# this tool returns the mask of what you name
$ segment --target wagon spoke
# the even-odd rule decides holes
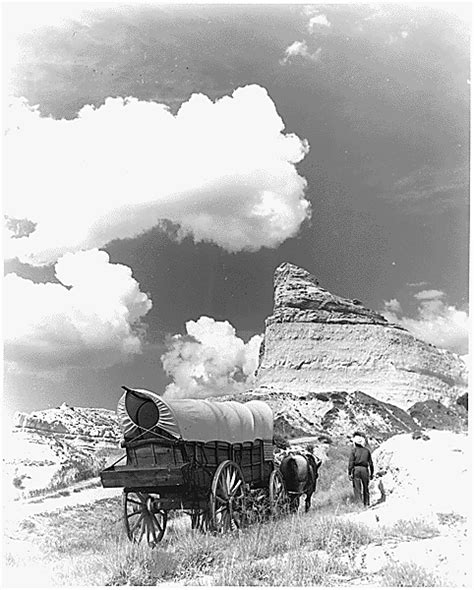
[[[139,533],[138,542],[142,542],[141,541],[145,532],[145,523],[144,519],[142,519]]]
[[[230,495],[231,493],[235,483],[236,478],[236,474],[228,469],[226,476],[227,474],[226,480],[227,488],[229,492]]]
[[[243,506],[243,500],[245,495],[243,474],[238,464],[228,460],[220,464],[215,473],[212,484],[210,498],[210,524],[213,529],[222,532],[233,530],[241,525],[242,520],[241,513]]]
[[[157,541],[156,533],[155,528],[154,519],[152,514],[149,514],[148,518],[147,519],[147,540],[148,544],[155,544]]]
[[[242,483],[241,481],[237,481],[233,487],[230,491],[230,496],[235,496],[235,495],[239,489],[242,485]]]
[[[139,543],[145,538],[147,543],[151,545],[157,544],[161,539],[165,533],[167,518],[167,514],[165,510],[160,510],[156,513],[152,512],[154,508],[153,503],[154,496],[141,492],[124,492],[124,522],[127,535],[131,541]]]
[[[128,513],[129,518],[130,517],[140,514],[142,514],[142,511],[140,510],[135,510],[135,511]]]
[[[143,519],[143,514],[141,513],[138,518],[132,526],[131,525],[130,531],[132,532],[136,529]]]
[[[220,484],[219,486],[223,493],[224,497],[228,497],[229,493],[229,490],[225,476],[221,479],[223,480],[218,483]]]

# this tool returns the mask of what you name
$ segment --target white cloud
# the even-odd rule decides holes
[[[55,264],[55,272],[59,283],[35,283],[11,273],[4,278],[4,327],[5,359],[18,368],[28,370],[58,370],[81,366],[100,367],[110,366],[131,356],[141,352],[143,328],[139,320],[151,309],[152,303],[146,294],[141,292],[130,268],[119,264],[111,264],[107,252],[94,250],[65,255]]]
[[[168,219],[181,226],[181,235],[192,234],[196,241],[211,241],[232,252],[278,246],[286,239],[296,235],[303,221],[310,216],[310,204],[304,197],[306,182],[297,172],[295,166],[308,153],[308,143],[295,135],[283,133],[284,125],[265,89],[255,84],[238,89],[213,103],[206,95],[196,94],[183,104],[175,117],[164,105],[131,98],[108,98],[100,108],[85,105],[74,120],[56,120],[42,116],[23,99],[13,99],[8,110],[6,144],[6,185],[5,214],[14,219],[27,219],[37,224],[35,231],[26,237],[16,238],[9,231],[5,248],[6,257],[18,256],[23,261],[38,264],[54,261],[65,252],[102,246],[113,239],[132,237],[157,225],[160,219]]]
[[[324,14],[318,14],[316,15],[311,17],[308,23],[308,28],[309,32],[312,32],[314,28],[320,26],[324,27],[328,27],[332,26],[328,19]]]
[[[394,299],[389,300],[384,302],[386,312],[390,312],[395,313],[400,313],[402,310],[401,306],[398,300],[394,298]]]
[[[256,334],[246,343],[236,336],[234,327],[228,321],[219,321],[202,315],[197,321],[186,321],[186,335],[174,335],[169,344],[169,349],[161,358],[165,372],[173,378],[173,382],[166,388],[165,395],[171,397],[201,398],[216,395],[223,395],[242,391],[251,386],[258,363],[258,355],[262,337]]]
[[[414,294],[414,298],[418,300],[428,300],[439,299],[444,297],[444,293],[441,291],[432,289],[430,290],[426,290],[418,291],[420,292]]]
[[[306,41],[296,41],[285,49],[285,56],[280,62],[282,65],[288,62],[290,58],[298,56],[308,59],[312,61],[319,61],[322,49],[321,47],[316,50],[316,52],[312,53],[309,52]]]
[[[413,318],[404,315],[400,303],[395,299],[385,302],[385,307],[382,312],[389,321],[403,326],[418,338],[444,349],[450,350],[461,355],[466,353],[468,349],[469,323],[469,317],[467,312],[458,309],[454,306],[446,304],[443,300],[446,295],[440,290],[426,290],[418,292],[413,297],[418,300],[417,316]]]

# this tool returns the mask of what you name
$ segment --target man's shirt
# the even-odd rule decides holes
[[[361,446],[356,445],[352,450],[349,460],[348,470],[350,477],[355,466],[363,466],[369,468],[370,477],[373,477],[374,469],[373,463],[370,451],[366,448]]]

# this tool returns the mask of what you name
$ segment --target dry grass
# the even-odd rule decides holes
[[[352,511],[354,508],[352,501],[353,495],[352,485],[347,476],[347,467],[350,448],[344,444],[334,444],[329,447],[327,461],[321,466],[317,483],[316,492],[313,498],[313,505],[317,510],[331,513]]]
[[[37,549],[37,559],[50,575],[51,585],[62,586],[98,585],[127,585],[144,586],[176,581],[183,585],[260,586],[327,586],[342,585],[362,574],[356,567],[356,557],[362,548],[372,543],[382,543],[386,540],[401,540],[425,538],[439,534],[436,529],[422,520],[399,521],[393,526],[374,529],[337,517],[339,513],[358,510],[351,501],[352,489],[346,475],[347,447],[334,445],[329,451],[329,460],[322,466],[312,509],[309,513],[284,516],[276,520],[254,518],[250,527],[224,535],[204,534],[191,530],[189,517],[178,513],[170,514],[166,536],[157,548],[131,544],[124,535],[121,519],[121,506],[119,498],[102,500],[88,506],[78,506],[53,514],[40,514],[23,521],[20,536]],[[381,573],[383,583],[389,586],[411,585],[430,585],[434,578],[411,564],[400,564],[395,568],[385,568]],[[23,568],[31,567],[34,556],[26,560],[12,547],[6,557],[12,577]]]
[[[120,503],[118,499],[99,501],[92,505],[72,507],[59,513],[37,515],[22,522],[22,536],[38,549],[42,565],[49,571],[53,585],[62,586],[97,585],[154,585],[160,582],[178,581],[182,584],[232,585],[236,586],[267,585],[279,586],[338,585],[356,575],[354,561],[359,549],[373,542],[381,542],[385,538],[419,538],[430,533],[425,523],[412,521],[398,523],[393,527],[375,531],[364,526],[313,510],[306,514],[297,514],[274,520],[258,522],[244,529],[224,535],[203,534],[191,530],[188,516],[177,516],[170,520],[166,535],[159,547],[152,549],[143,544],[138,546],[130,543],[122,531]],[[6,562],[13,577],[15,569],[32,566],[32,557],[26,565],[11,549]],[[401,579],[409,574],[408,569],[398,573]]]
[[[383,584],[390,587],[435,587],[444,586],[443,580],[427,571],[423,568],[413,563],[399,562],[394,562],[384,567],[380,572]]]

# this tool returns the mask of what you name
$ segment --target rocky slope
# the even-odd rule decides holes
[[[14,416],[12,429],[6,441],[3,463],[3,477],[7,494],[13,498],[59,488],[70,483],[97,475],[99,471],[112,458],[122,453],[119,444],[121,433],[115,412],[107,409],[71,407],[63,403],[62,407],[35,412],[31,414],[18,413]]]
[[[366,308],[358,301],[335,296],[319,286],[317,279],[305,270],[285,262],[276,269],[274,280],[274,313],[267,319],[257,375],[257,388],[279,395],[284,393],[293,395],[297,398],[318,393],[361,391],[382,402],[393,404],[405,410],[418,402],[434,399],[448,406],[467,391],[467,368],[460,357],[419,340],[399,326],[389,323],[383,316]]]
[[[418,539],[390,540],[382,544],[373,543],[360,550],[355,560],[355,567],[366,571],[365,582],[376,585],[378,573],[397,564],[406,563],[420,567],[435,574],[442,582],[443,587],[472,587],[472,532],[469,520],[471,512],[471,479],[470,442],[467,433],[455,433],[446,431],[426,430],[421,437],[408,434],[394,436],[379,446],[373,454],[376,474],[371,484],[372,508],[360,512],[348,514],[343,517],[379,530],[399,521],[412,522]],[[424,534],[427,525],[438,530],[438,534],[434,536]],[[381,498],[381,488],[385,492]]]
[[[274,426],[275,432],[287,438],[313,437],[322,443],[330,443],[332,439],[350,436],[355,429],[363,429],[372,445],[377,444],[396,434],[415,431],[420,427],[409,413],[391,404],[384,403],[359,391],[351,392],[338,391],[321,393],[312,393],[296,396],[292,393],[282,392],[277,393],[271,389],[261,387],[245,393],[239,398],[231,397],[240,401],[259,399],[266,402],[272,407],[275,419]]]
[[[402,514],[414,513],[423,514],[430,512],[444,514],[453,513],[467,517],[470,511],[471,499],[470,443],[468,434],[434,430],[425,430],[421,436],[414,434],[405,434],[392,437],[377,448],[372,455],[376,471],[371,486],[371,494],[374,501],[380,496],[379,491],[383,486],[385,501],[384,511],[397,506]],[[395,517],[394,513],[383,518]]]

